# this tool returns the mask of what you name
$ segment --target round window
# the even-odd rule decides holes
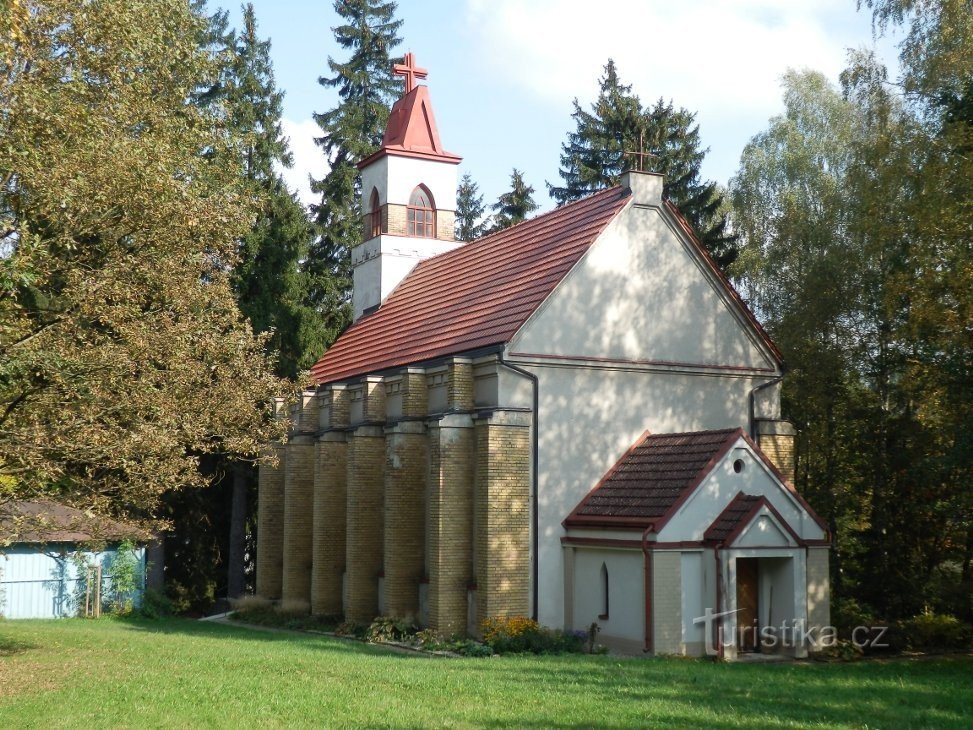
[[[733,462],[733,468],[734,472],[738,474],[743,472],[745,468],[745,463],[742,459],[738,459]]]

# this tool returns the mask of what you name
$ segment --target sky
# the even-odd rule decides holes
[[[398,0],[397,17],[403,20],[397,54],[415,52],[417,64],[429,70],[428,86],[443,147],[463,157],[459,172],[471,174],[488,204],[508,189],[513,167],[522,171],[543,211],[553,207],[544,182],[558,183],[560,146],[574,126],[571,114],[575,97],[586,109],[597,96],[598,82],[608,57],[615,60],[622,82],[631,84],[645,106],[661,97],[695,113],[703,145],[709,149],[702,166],[702,177],[726,185],[736,170],[745,144],[783,110],[780,79],[789,68],[819,70],[836,84],[850,48],[874,48],[896,77],[893,38],[873,39],[869,12],[856,10],[856,0],[484,0]],[[269,38],[277,85],[284,91],[284,126],[296,161],[284,178],[306,204],[312,202],[307,175],[320,178],[327,172],[326,162],[312,139],[321,134],[311,115],[337,106],[337,93],[318,84],[318,76],[328,75],[328,56],[344,61],[349,53],[337,46],[331,29],[340,21],[328,0],[253,0],[260,37]],[[231,24],[240,27],[240,5],[222,0],[210,0],[210,6],[230,9]]]

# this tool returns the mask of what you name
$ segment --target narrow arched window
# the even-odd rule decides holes
[[[607,619],[609,615],[609,579],[607,567],[604,562],[601,567],[600,575],[601,581],[601,592],[602,612],[599,616],[599,619]]]
[[[409,236],[431,238],[435,237],[435,212],[432,197],[428,190],[421,185],[414,189],[410,197],[407,212],[407,232]]]
[[[369,239],[381,235],[382,231],[382,213],[377,189],[373,189],[370,199],[368,211],[368,221]]]

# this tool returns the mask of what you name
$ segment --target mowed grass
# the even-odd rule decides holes
[[[113,727],[545,727],[748,727],[967,728],[973,726],[973,658],[961,656],[928,660],[902,660],[836,665],[810,664],[718,664],[706,661],[575,656],[448,659],[390,652],[379,648],[317,636],[266,632],[188,620],[126,621],[104,620],[0,621],[0,728]]]

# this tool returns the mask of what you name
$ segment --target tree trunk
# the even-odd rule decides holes
[[[244,591],[244,578],[245,531],[247,512],[247,481],[248,473],[247,466],[241,462],[235,462],[233,468],[233,478],[228,555],[227,565],[228,569],[227,596],[232,599],[240,597]]]

